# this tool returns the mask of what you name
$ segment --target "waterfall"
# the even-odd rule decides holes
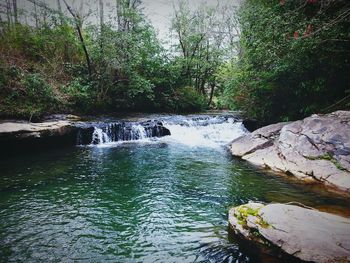
[[[174,116],[161,117],[157,120],[151,120],[140,122],[102,122],[86,124],[79,129],[77,136],[77,143],[80,145],[88,144],[95,145],[106,145],[117,142],[138,141],[175,143],[195,147],[218,147],[227,144],[237,137],[241,136],[247,132],[242,122],[233,116],[205,116],[201,115],[191,116],[184,116],[176,115]]]
[[[147,133],[145,129],[142,125],[133,125],[131,131],[131,139],[134,140],[144,139],[150,137]]]
[[[88,144],[95,145],[109,144],[115,142],[136,141],[145,140],[149,138],[156,137],[160,137],[170,135],[170,131],[166,128],[165,128],[161,122],[149,121],[137,123],[131,122],[117,122],[105,123],[101,122],[97,123],[88,123],[82,124],[77,133],[77,145],[84,145]]]
[[[100,144],[107,143],[111,142],[111,139],[106,132],[105,133],[102,129],[95,127],[92,136],[92,144]]]
[[[172,136],[168,136],[162,140],[170,142],[178,143],[193,147],[219,147],[226,144],[248,132],[240,120],[230,117],[220,117],[200,117],[187,119],[187,118],[173,122],[171,120],[164,122],[164,126],[170,130]]]

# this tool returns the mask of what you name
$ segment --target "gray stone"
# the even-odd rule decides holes
[[[68,131],[68,127],[72,127],[72,123],[68,121],[51,121],[53,122],[31,123],[24,123],[6,122],[0,124],[0,135],[11,134],[16,134],[17,138],[25,137],[29,137],[31,136],[36,137],[40,137],[44,133],[54,133],[63,134]]]
[[[250,203],[245,205],[233,208],[229,211],[229,223],[231,228],[239,235],[250,241],[266,245],[266,241],[274,246],[279,248],[284,252],[305,261],[320,262],[350,262],[350,219],[335,215],[294,205],[282,204],[273,204],[265,205],[257,203]],[[242,221],[242,209],[250,208],[255,213],[251,213]],[[258,236],[255,231],[258,231]]]
[[[230,147],[232,154],[250,162],[258,166],[269,168],[273,170],[290,174],[304,180],[309,180],[318,181],[343,191],[350,192],[350,111],[338,111],[333,113],[325,115],[313,115],[303,120],[287,123],[281,123],[270,125],[243,136],[233,141]]]

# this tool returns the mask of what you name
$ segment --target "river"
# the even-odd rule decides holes
[[[247,132],[241,123],[232,118],[171,116],[162,118],[163,125],[170,130],[171,135],[160,138],[147,138],[140,127],[136,128],[137,140],[114,142],[106,138],[90,145],[53,149],[1,159],[0,194],[0,262],[213,262],[255,262],[255,258],[235,241],[228,238],[227,212],[230,207],[251,201],[272,202],[286,202],[297,201],[316,208],[329,207],[349,207],[348,201],[316,188],[264,172],[230,156],[226,146],[231,140]],[[94,136],[100,138],[107,136],[97,128]]]

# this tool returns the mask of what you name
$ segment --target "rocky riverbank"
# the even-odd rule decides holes
[[[310,262],[330,263],[331,262],[350,262],[350,219],[312,209],[289,204],[270,204],[266,205],[259,203],[250,203],[232,208],[229,212],[229,224],[235,235],[245,241],[251,244],[261,252],[275,256],[282,257],[289,262],[293,262],[299,260]]]
[[[350,193],[350,111],[338,111],[333,113],[324,115],[313,115],[300,121],[279,123],[264,127],[234,140],[231,144],[230,149],[232,154],[245,160],[255,165],[294,176],[299,179],[307,181],[316,181],[345,192]]]
[[[170,135],[170,131],[163,126],[162,122],[155,120],[146,120],[137,122],[133,121],[105,120],[107,121],[82,121],[79,117],[71,115],[60,115],[49,118],[45,121],[38,123],[19,121],[3,121],[0,125],[0,141],[1,147],[0,154],[5,155],[12,152],[17,153],[23,151],[35,151],[40,148],[44,148],[82,144],[95,144],[112,141],[123,141],[136,140],[145,137],[158,137]]]

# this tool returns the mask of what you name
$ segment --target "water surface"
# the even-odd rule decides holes
[[[274,202],[297,201],[315,207],[329,205],[350,207],[346,200],[333,197],[329,194],[314,190],[310,187],[267,174],[231,157],[224,145],[228,135],[221,132],[223,127],[210,125],[198,127],[168,124],[174,135],[170,137],[146,141],[57,149],[9,158],[1,161],[0,192],[0,262],[100,262],[104,261],[119,262],[252,262],[251,255],[247,254],[233,241],[229,242],[227,228],[227,214],[230,207],[251,201]],[[237,134],[231,133],[233,137],[244,132],[241,126],[234,123],[227,123]]]

